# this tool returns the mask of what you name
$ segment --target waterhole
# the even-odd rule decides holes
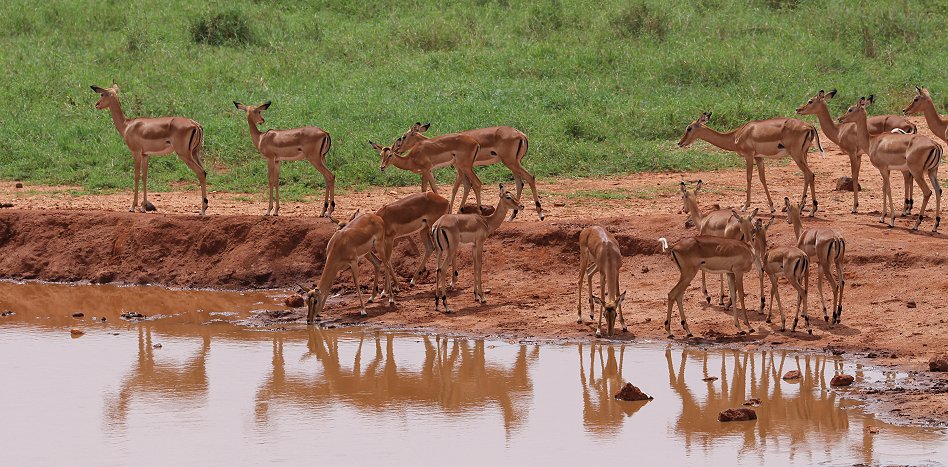
[[[161,288],[0,283],[0,309],[12,312],[0,317],[0,447],[0,465],[248,465],[271,464],[558,465],[597,462],[632,462],[637,465],[776,465],[939,464],[948,462],[948,436],[941,429],[888,425],[843,396],[846,390],[832,388],[828,381],[839,371],[854,375],[858,384],[896,384],[907,375],[865,367],[834,356],[776,351],[749,352],[651,344],[525,344],[471,338],[362,329],[321,329],[291,322],[275,327],[248,327],[238,324],[257,310],[279,310],[283,292],[244,293],[166,290]],[[759,399],[756,422],[718,422],[719,411],[740,407],[749,399]],[[642,402],[620,402],[613,398],[625,382],[631,382],[655,399]],[[789,370],[800,370],[803,378],[788,383],[780,377]]]

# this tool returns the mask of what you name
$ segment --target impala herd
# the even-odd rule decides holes
[[[236,108],[246,113],[251,140],[268,164],[269,207],[264,215],[280,215],[279,181],[280,162],[306,159],[324,176],[326,186],[321,215],[340,224],[328,243],[323,271],[317,284],[299,290],[308,308],[307,323],[311,325],[323,309],[334,281],[345,268],[351,271],[363,317],[366,313],[359,277],[359,260],[365,256],[375,268],[370,303],[378,298],[380,272],[384,277],[383,295],[392,306],[400,286],[391,262],[395,240],[418,233],[426,252],[409,283],[415,286],[432,253],[436,253],[435,309],[449,313],[447,287],[454,289],[457,279],[456,258],[461,245],[473,244],[474,298],[476,303],[487,303],[482,278],[484,241],[502,224],[509,210],[512,221],[524,207],[520,200],[525,183],[530,186],[539,219],[545,218],[533,175],[521,165],[529,147],[526,135],[513,127],[491,127],[431,137],[425,135],[431,124],[415,123],[389,146],[368,142],[379,156],[381,171],[391,165],[421,175],[421,193],[406,196],[370,214],[357,211],[347,223],[333,220],[335,177],[325,162],[332,143],[329,133],[315,126],[260,132],[270,101],[256,106],[233,102]],[[753,332],[744,302],[744,275],[756,269],[760,277],[760,312],[765,311],[764,275],[771,280],[771,303],[765,319],[769,324],[776,300],[784,332],[786,320],[778,289],[778,278],[782,275],[797,292],[797,306],[790,330],[795,330],[801,315],[808,333],[812,334],[807,308],[810,263],[816,264],[819,295],[825,320],[832,326],[842,321],[846,240],[840,231],[826,227],[804,227],[801,218],[806,210],[812,218],[818,209],[814,176],[807,159],[811,146],[823,153],[816,127],[795,118],[777,118],[749,122],[732,131],[720,132],[707,127],[712,113],[707,112],[687,126],[678,146],[686,147],[699,139],[743,157],[746,163],[746,196],[741,211],[728,208],[702,212],[697,201],[703,183],[699,180],[692,189],[681,181],[682,208],[699,232],[672,245],[664,238],[659,239],[660,250],[673,260],[681,276],[668,295],[665,331],[671,337],[672,305],[677,304],[683,330],[691,337],[684,310],[684,293],[699,271],[702,275],[702,290],[709,305],[712,300],[706,285],[705,273],[721,273],[719,304],[724,305],[724,275],[728,280],[735,327],[744,334],[736,309],[739,302],[747,332]],[[800,115],[816,115],[823,133],[850,157],[853,186],[853,214],[859,210],[859,170],[864,153],[883,178],[882,222],[894,227],[895,212],[889,175],[892,170],[902,171],[905,190],[903,217],[913,211],[913,181],[924,196],[913,230],[921,226],[932,192],[935,196],[935,233],[940,225],[941,192],[937,171],[944,151],[939,143],[917,133],[917,127],[904,117],[892,115],[867,116],[867,109],[874,97],[861,98],[834,122],[826,102],[837,93],[820,91],[795,110]],[[148,157],[175,153],[198,177],[201,187],[201,217],[207,209],[206,174],[201,159],[205,132],[199,123],[183,117],[127,118],[122,110],[118,86],[92,88],[100,97],[95,109],[110,110],[114,125],[134,157],[134,195],[130,212],[156,210],[147,197]],[[602,336],[602,320],[606,319],[606,334],[612,337],[617,316],[624,332],[627,328],[621,308],[627,292],[620,292],[619,275],[622,259],[618,241],[602,226],[590,226],[580,231],[577,306],[578,323],[583,323],[583,281],[587,283],[590,321],[600,311],[595,335]],[[769,246],[766,236],[776,210],[766,183],[764,160],[790,156],[803,174],[803,189],[798,202],[784,197],[784,208],[797,240],[795,245]],[[515,193],[501,185],[493,214],[452,212],[458,189],[463,187],[460,206],[464,206],[471,191],[480,207],[483,185],[473,168],[500,162],[511,171],[516,187]],[[922,113],[934,135],[948,143],[948,118],[939,115],[928,91],[919,87],[904,114]],[[769,220],[758,218],[758,209],[744,215],[751,205],[750,189],[755,164],[771,212]],[[439,196],[433,170],[452,166],[457,172],[450,200]],[[825,278],[833,294],[829,309],[822,291]],[[599,273],[599,295],[594,294],[593,277]],[[142,204],[138,203],[139,180],[142,185]]]

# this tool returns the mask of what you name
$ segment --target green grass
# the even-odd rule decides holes
[[[610,200],[623,200],[631,198],[633,196],[624,190],[577,190],[565,196],[569,197],[567,198],[576,199]]]
[[[911,98],[914,84],[929,86],[942,110],[948,103],[948,80],[944,25],[948,23],[948,1],[936,0],[910,2],[822,0],[671,1],[609,0],[595,4],[576,0],[477,0],[451,3],[428,1],[249,0],[148,2],[53,0],[46,2],[10,0],[0,20],[0,66],[6,71],[0,93],[0,123],[4,143],[0,158],[0,178],[80,186],[88,192],[130,188],[132,160],[106,113],[92,109],[97,97],[88,85],[120,82],[126,112],[131,116],[185,115],[202,123],[206,131],[206,160],[213,189],[255,193],[265,189],[266,167],[250,141],[245,118],[230,103],[274,101],[265,118],[275,129],[316,124],[334,136],[329,161],[341,187],[415,184],[417,176],[398,170],[378,171],[378,157],[365,142],[370,139],[388,144],[414,121],[432,121],[432,135],[491,125],[512,125],[529,134],[531,143],[525,165],[539,177],[583,177],[642,171],[682,171],[728,167],[740,161],[701,144],[687,151],[674,147],[684,127],[704,110],[713,110],[712,127],[728,129],[749,119],[793,115],[793,109],[820,88],[841,90],[832,104],[837,112],[862,94],[875,93],[874,113],[895,112]],[[304,162],[284,164],[282,192],[291,197],[322,191],[322,177]],[[167,189],[175,182],[195,180],[193,174],[175,158],[154,158],[150,172],[152,189]],[[486,183],[511,178],[504,167],[478,169]],[[438,178],[449,183],[454,174],[442,170]]]

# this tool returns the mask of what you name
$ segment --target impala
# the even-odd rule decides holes
[[[935,135],[944,141],[948,143],[948,117],[943,117],[939,116],[929,92],[926,88],[921,88],[916,86],[916,95],[913,100],[903,111],[906,114],[914,114],[921,113],[923,114],[930,129]]]
[[[791,203],[789,198],[785,198],[785,205],[787,213],[787,222],[793,226],[798,248],[804,251],[810,259],[818,264],[817,276],[818,280],[818,288],[825,321],[830,322],[831,326],[840,322],[842,309],[843,293],[845,283],[843,269],[843,265],[846,249],[846,242],[841,233],[834,229],[825,227],[814,227],[803,229],[801,219],[802,205]],[[825,301],[822,282],[825,276],[833,292],[833,319],[829,318]],[[836,270],[836,277],[834,278],[832,271],[834,265]]]
[[[717,209],[703,215],[698,207],[697,198],[704,182],[700,179],[696,185],[694,191],[689,192],[684,182],[680,182],[680,190],[682,194],[683,206],[683,211],[689,213],[698,231],[698,235],[728,238],[749,242],[751,241],[753,230],[753,220],[758,212],[757,208],[748,216],[742,216],[732,209]],[[706,272],[702,270],[702,289],[707,303],[711,304],[711,298],[707,291],[706,278]],[[719,275],[720,285],[719,305],[724,305],[724,298],[723,275]],[[761,299],[763,300],[763,286],[761,286]],[[733,304],[733,294],[731,300]]]
[[[130,119],[124,114],[119,98],[119,87],[114,82],[112,87],[104,88],[93,85],[92,90],[99,94],[100,98],[95,105],[96,110],[110,109],[114,125],[133,155],[134,163],[134,193],[133,202],[129,211],[136,212],[138,205],[139,180],[141,180],[143,197],[140,212],[155,210],[154,206],[147,199],[148,156],[160,156],[175,153],[197,175],[201,188],[201,204],[200,215],[204,217],[208,202],[206,188],[206,173],[201,160],[204,138],[204,131],[200,124],[191,119],[180,117],[137,118]]]
[[[835,89],[827,93],[821,90],[795,111],[801,115],[816,115],[820,123],[820,128],[829,139],[838,145],[840,149],[849,156],[851,167],[851,177],[853,181],[853,204],[852,213],[858,212],[859,176],[863,152],[855,123],[837,124],[831,116],[826,101],[833,98],[836,94]],[[881,115],[868,118],[867,124],[869,133],[873,135],[896,131],[913,134],[917,133],[917,127],[904,117],[892,115]],[[912,177],[908,171],[903,171],[906,198],[902,215],[908,215],[912,208]]]
[[[584,276],[588,282],[589,306],[590,319],[593,320],[594,308],[594,302],[600,304],[600,310],[596,333],[597,338],[602,336],[602,321],[604,313],[606,319],[608,336],[612,336],[614,331],[617,309],[623,332],[627,331],[621,306],[627,292],[619,293],[619,272],[622,261],[622,257],[618,243],[614,237],[602,227],[597,225],[588,227],[582,230],[579,237],[580,262],[579,271],[577,313],[578,317],[577,323],[582,323],[582,293]],[[593,293],[592,284],[592,277],[597,271],[599,274],[600,296],[596,297]]]
[[[890,227],[894,227],[895,213],[889,176],[891,170],[909,171],[923,193],[923,201],[913,230],[918,230],[924,216],[932,192],[925,180],[926,174],[933,185],[936,198],[936,214],[933,232],[937,232],[940,222],[940,204],[942,191],[938,178],[938,168],[944,150],[939,144],[927,137],[919,135],[897,134],[885,134],[870,138],[867,128],[866,107],[873,102],[873,95],[868,98],[862,98],[838,118],[842,122],[855,122],[861,145],[868,154],[873,165],[878,168],[883,179],[883,207],[880,222],[885,222],[887,201],[891,216]]]
[[[461,207],[466,202],[470,189],[474,190],[477,205],[481,205],[481,191],[482,183],[474,172],[473,167],[479,151],[479,144],[471,137],[457,133],[453,133],[426,140],[416,145],[404,156],[398,142],[389,147],[383,147],[371,141],[368,142],[380,155],[380,170],[384,171],[390,165],[422,175],[421,189],[423,193],[430,184],[432,192],[437,193],[437,188],[432,170],[453,165],[457,174],[449,205],[449,209],[453,206],[459,186],[464,185]]]
[[[682,239],[671,248],[664,237],[659,239],[663,253],[670,255],[680,272],[679,279],[668,295],[666,319],[664,325],[669,338],[674,337],[670,328],[670,322],[673,303],[677,302],[682,325],[688,337],[692,337],[683,309],[683,294],[699,270],[728,275],[730,292],[734,305],[734,323],[740,334],[744,334],[738,319],[737,303],[739,302],[744,314],[744,321],[749,333],[755,332],[748,320],[744,299],[743,276],[755,266],[760,267],[759,260],[750,245],[743,241],[709,236],[696,236]]]
[[[271,100],[258,106],[246,105],[234,101],[235,108],[246,112],[252,142],[267,162],[268,178],[269,204],[265,216],[273,215],[278,216],[280,208],[279,194],[280,162],[306,160],[316,168],[323,176],[325,183],[324,203],[320,216],[331,218],[335,207],[334,196],[335,175],[326,167],[326,157],[331,145],[330,135],[320,128],[309,126],[291,129],[260,131],[257,126],[266,122],[261,114],[271,106]]]
[[[781,315],[781,331],[786,331],[786,319],[780,298],[777,275],[783,275],[797,292],[797,306],[792,325],[791,330],[795,331],[797,326],[802,304],[802,315],[808,333],[812,335],[809,317],[807,313],[807,304],[809,265],[808,255],[802,250],[793,246],[781,246],[768,249],[767,238],[767,231],[774,221],[772,216],[767,224],[763,224],[762,220],[758,219],[755,226],[754,239],[755,250],[759,257],[764,271],[768,276],[771,282],[770,307],[767,314],[766,323],[771,322],[773,304],[775,298]]]
[[[381,260],[385,267],[385,290],[389,297],[389,304],[394,305],[394,297],[391,287],[391,279],[394,275],[389,258],[383,246],[385,242],[385,226],[383,220],[375,214],[358,214],[342,228],[334,233],[328,242],[324,267],[318,283],[308,290],[301,287],[299,292],[303,296],[308,308],[307,324],[312,324],[324,307],[332,285],[342,270],[350,268],[360,305],[362,317],[367,315],[360,287],[358,260],[362,257],[370,254],[374,250],[380,254]]]
[[[764,158],[779,158],[790,155],[803,173],[804,185],[801,200],[805,203],[808,186],[813,199],[813,206],[809,216],[814,216],[818,208],[815,190],[814,175],[807,162],[807,151],[814,142],[822,155],[823,150],[819,142],[818,133],[814,127],[797,119],[787,118],[777,118],[749,122],[731,132],[721,133],[709,128],[705,125],[711,116],[711,112],[706,112],[688,126],[677,146],[685,148],[698,139],[702,139],[724,150],[735,152],[746,160],[746,198],[742,210],[746,210],[750,204],[750,190],[753,172],[753,165],[757,165],[759,176],[765,192],[771,212],[776,212],[767,186],[764,169]]]
[[[452,267],[451,285],[453,289],[458,275],[455,262],[459,247],[463,244],[473,244],[474,288],[475,301],[485,304],[486,300],[482,285],[482,271],[484,242],[503,222],[508,210],[524,208],[501,184],[498,204],[493,214],[487,217],[476,214],[446,214],[433,224],[431,232],[437,251],[437,271],[435,308],[437,312],[440,299],[446,313],[451,313],[446,300],[447,295],[444,285],[444,275],[449,261]]]
[[[525,181],[531,187],[539,219],[543,220],[544,216],[535,182],[535,177],[522,166],[522,161],[528,150],[528,140],[525,134],[515,128],[507,126],[500,126],[463,131],[459,133],[476,139],[480,147],[474,166],[484,166],[500,162],[512,172],[516,185],[516,197],[520,200]],[[423,134],[430,128],[430,123],[423,124],[417,122],[395,143],[400,153],[414,148],[417,144],[430,139]],[[517,216],[519,210],[514,210],[511,215],[510,221]]]

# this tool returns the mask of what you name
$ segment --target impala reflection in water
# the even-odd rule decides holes
[[[248,328],[235,324],[256,309],[273,309],[283,294],[270,292],[237,294],[96,286],[77,287],[0,283],[0,307],[17,313],[0,319],[0,355],[0,371],[6,383],[0,402],[0,459],[4,465],[64,464],[75,465],[147,464],[240,464],[320,462],[330,464],[575,464],[597,458],[654,464],[791,465],[876,463],[935,464],[946,462],[947,436],[940,430],[888,425],[840,396],[846,392],[827,386],[837,370],[856,375],[857,384],[902,385],[907,375],[862,367],[833,356],[810,354],[592,342],[579,344],[524,344],[459,337],[352,329],[321,329],[290,323],[283,328]],[[748,397],[761,399],[755,422],[720,423],[716,419],[720,410],[741,406]],[[612,397],[628,381],[656,398],[646,402],[619,402]],[[138,311],[149,317],[144,321],[119,319],[121,312]],[[788,370],[800,370],[804,377],[792,383],[779,379]],[[69,328],[82,327],[84,336],[71,339]],[[77,310],[87,314],[82,320],[70,316]]]

